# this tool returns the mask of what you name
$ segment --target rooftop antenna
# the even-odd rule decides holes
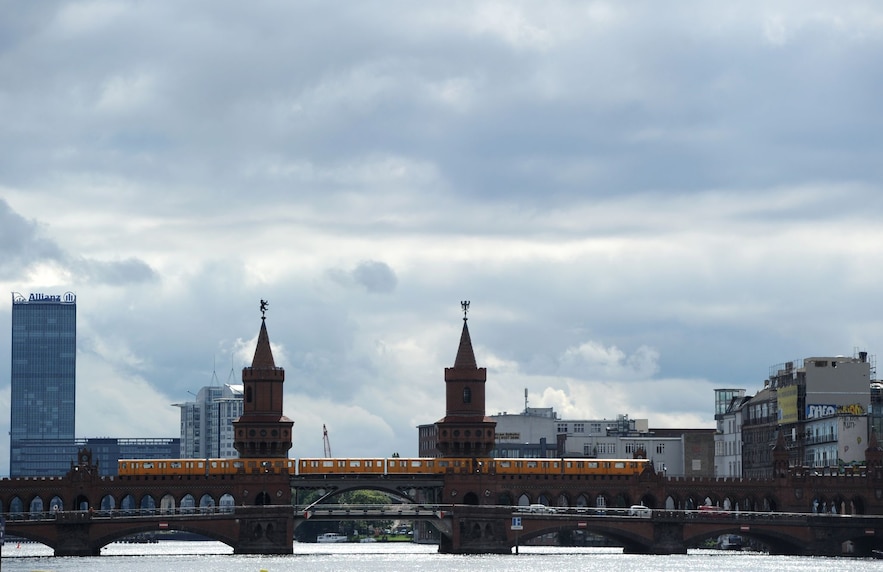
[[[211,387],[216,387],[220,385],[219,379],[216,372],[216,359],[217,358],[213,357],[213,369],[211,383]]]
[[[524,397],[525,409],[525,413],[527,413],[528,409],[528,388],[524,388]]]

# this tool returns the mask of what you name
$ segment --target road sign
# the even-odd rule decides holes
[[[522,518],[520,517],[512,517],[511,531],[512,530],[516,530],[514,531],[523,530],[522,522]]]

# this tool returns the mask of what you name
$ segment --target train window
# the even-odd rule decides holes
[[[333,468],[334,466],[334,462],[332,461],[323,461],[322,463],[322,467],[329,468]]]
[[[449,466],[449,462],[447,461],[439,461],[439,467],[447,467]]]
[[[361,462],[358,460],[350,460],[349,462],[349,466],[352,467],[359,467],[361,466]]]
[[[533,461],[528,461],[526,466],[528,467],[526,468],[537,468],[537,462]]]
[[[557,461],[552,463],[553,468],[559,468],[559,461],[558,463]]]
[[[171,462],[170,464],[170,468],[177,469],[183,468],[182,467],[182,463],[179,461],[175,461],[177,462]]]
[[[197,463],[197,468],[201,469],[204,468],[204,462],[201,461]]]
[[[217,468],[218,466],[218,465],[217,461],[211,461],[210,463],[210,467],[213,468]]]
[[[597,462],[588,462],[587,464],[587,468],[594,469],[600,468],[599,467],[599,463]]]
[[[241,461],[234,461],[233,463],[233,467],[237,469],[241,469],[244,468],[244,463]]]
[[[620,469],[625,468],[625,463],[623,462],[615,462],[614,464],[614,468]]]
[[[154,467],[154,463],[144,463],[143,466],[144,469],[153,469]]]
[[[411,467],[413,467],[418,468],[422,466],[422,462],[418,460],[412,460],[411,463]]]
[[[499,467],[504,468],[510,468],[511,466],[511,462],[509,461],[498,461],[497,463]]]

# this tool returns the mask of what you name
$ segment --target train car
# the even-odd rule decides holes
[[[387,465],[386,474],[393,475],[413,475],[417,474],[428,475],[436,475],[454,472],[471,472],[473,464],[473,460],[469,458],[390,458],[386,460]]]
[[[386,459],[378,458],[308,458],[299,460],[297,464],[297,474],[302,475],[358,474],[385,474],[386,464]]]
[[[197,476],[218,475],[282,473],[293,474],[296,461],[292,459],[269,458],[271,459],[137,459],[119,460],[118,465],[118,475],[123,476]]]
[[[641,474],[648,461],[644,459],[539,459],[497,458],[490,460],[492,473],[510,475],[564,475],[585,476],[618,475],[627,476]]]

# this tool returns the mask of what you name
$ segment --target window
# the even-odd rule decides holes
[[[574,433],[584,433],[585,431],[585,427],[584,423],[575,423],[574,426]]]
[[[658,454],[663,454],[664,452],[664,443],[657,443],[656,448],[657,455]]]
[[[472,394],[471,389],[472,388],[466,387],[463,390],[463,403],[471,403]]]
[[[567,433],[568,431],[568,425],[565,423],[559,423],[557,427],[557,432],[558,434]]]

